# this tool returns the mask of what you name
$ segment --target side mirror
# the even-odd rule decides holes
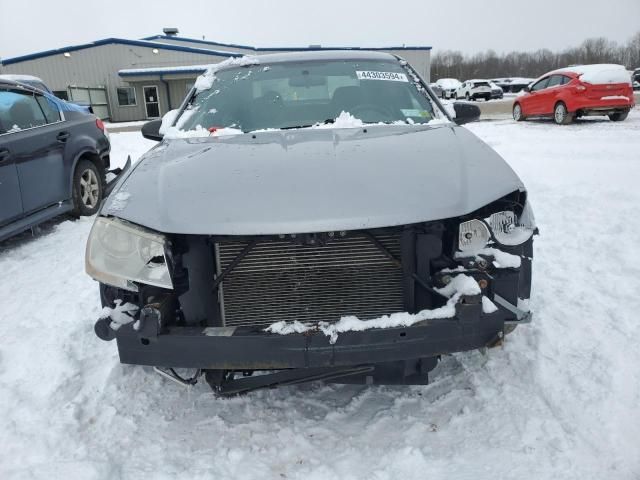
[[[142,126],[141,132],[143,137],[150,140],[159,141],[163,140],[163,135],[158,132],[162,123],[162,119],[156,119],[158,120],[153,120],[146,123]]]
[[[468,103],[456,102],[453,105],[456,115],[454,119],[456,124],[460,125],[471,122],[476,121],[480,118],[481,112],[479,106]]]
[[[523,90],[523,91],[527,92],[531,92],[531,90],[530,85],[528,85],[524,87]]]

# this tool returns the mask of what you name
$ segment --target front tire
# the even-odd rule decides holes
[[[465,98],[468,102],[470,99],[470,97],[469,92],[466,92],[465,97]]]
[[[629,110],[622,112],[618,112],[611,114],[607,115],[611,121],[617,122],[624,121],[627,117],[629,113]]]
[[[518,122],[521,121],[525,120],[525,118],[523,114],[522,113],[522,109],[521,104],[517,103],[513,105],[513,110],[512,112],[514,120]]]
[[[573,120],[573,115],[568,112],[566,105],[562,102],[558,102],[554,108],[554,115],[553,115],[555,123],[559,125],[565,125],[570,124]]]
[[[73,214],[77,216],[87,216],[94,215],[98,210],[102,201],[104,192],[103,185],[103,176],[95,164],[88,160],[80,160],[74,173],[73,184],[73,199],[74,207]]]

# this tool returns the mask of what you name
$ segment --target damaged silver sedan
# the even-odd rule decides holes
[[[86,254],[86,272],[99,282],[104,314],[94,325],[98,337],[116,341],[122,363],[154,366],[159,373],[188,385],[203,377],[219,395],[232,395],[256,389],[319,380],[347,383],[426,384],[441,355],[496,345],[517,325],[530,320],[532,242],[536,228],[526,190],[514,171],[489,147],[459,124],[478,118],[478,107],[456,103],[448,112],[410,66],[404,60],[380,52],[344,51],[281,54],[236,58],[211,67],[197,82],[179,109],[145,125],[142,135],[160,141],[123,177],[103,206],[89,237]]]

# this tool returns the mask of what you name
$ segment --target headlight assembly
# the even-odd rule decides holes
[[[461,252],[470,253],[483,249],[489,243],[495,243],[506,246],[513,246],[520,245],[529,240],[536,231],[535,220],[529,202],[524,205],[522,214],[518,217],[513,211],[504,211],[495,213],[483,220],[474,219],[460,223],[459,230],[458,248]]]
[[[169,289],[173,287],[165,253],[166,239],[163,235],[155,233],[138,226],[113,218],[98,217],[93,226],[87,244],[85,262],[86,272],[97,281],[128,290],[137,291],[136,282]]]
[[[499,243],[506,246],[520,245],[529,239],[533,234],[535,230],[535,220],[532,211],[528,202],[527,202],[519,219],[514,212],[508,211],[499,212],[493,214],[485,220],[489,225],[495,239]]]
[[[471,252],[479,250],[485,247],[490,238],[490,233],[486,224],[482,220],[473,219],[473,220],[462,222],[459,227],[459,238],[458,247],[460,251],[467,252]]]

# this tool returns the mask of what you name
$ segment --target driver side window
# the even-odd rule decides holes
[[[547,77],[543,79],[534,84],[531,88],[531,91],[538,91],[547,88],[549,81],[550,77]]]

